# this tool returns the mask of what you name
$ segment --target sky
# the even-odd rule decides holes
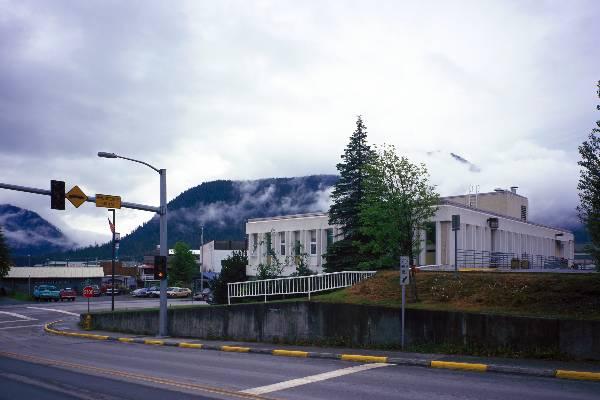
[[[84,192],[120,195],[124,201],[154,205],[159,203],[159,176],[151,169],[129,161],[97,158],[97,151],[113,152],[167,169],[169,200],[188,188],[214,179],[250,179],[336,173],[335,166],[353,130],[357,114],[364,116],[370,144],[394,144],[400,154],[426,164],[441,195],[464,194],[477,185],[480,192],[515,186],[530,200],[530,218],[558,225],[576,222],[579,146],[598,120],[596,83],[600,78],[600,5],[599,1],[420,1],[58,1],[0,0],[0,182],[48,189],[50,179],[65,180],[68,189],[77,184]],[[50,210],[48,197],[0,189],[0,201],[36,211],[80,244],[108,241],[110,233],[106,221],[107,211],[87,203],[76,209],[67,204],[66,211]],[[146,212],[122,209],[118,214],[118,230],[124,235],[153,216]],[[460,162],[452,153],[471,163]]]

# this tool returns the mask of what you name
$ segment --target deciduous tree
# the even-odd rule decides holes
[[[435,213],[440,196],[435,192],[435,187],[429,184],[429,174],[424,164],[417,165],[412,163],[405,157],[398,156],[393,146],[383,146],[371,163],[365,166],[366,178],[363,183],[364,198],[361,204],[360,213],[361,230],[364,235],[373,239],[361,246],[361,250],[372,254],[377,258],[362,263],[366,268],[387,268],[397,266],[401,255],[406,255],[410,257],[411,264],[415,264],[415,259],[420,252],[421,235],[426,223]]]
[[[169,285],[173,285],[190,284],[194,275],[198,268],[196,261],[188,245],[183,242],[176,242],[174,249],[174,255],[171,259],[168,274]]]

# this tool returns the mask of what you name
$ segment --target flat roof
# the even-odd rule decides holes
[[[2,279],[39,278],[95,278],[104,277],[104,272],[102,267],[12,267],[9,271],[7,276]]]
[[[463,209],[475,211],[486,214],[531,225],[542,227],[559,231],[572,234],[572,232],[566,229],[551,226],[533,222],[527,220],[525,221],[521,220],[521,219],[509,216],[483,209],[471,207],[442,198],[440,201],[439,205],[448,205],[457,207]],[[277,220],[281,220],[314,217],[323,217],[329,214],[326,212],[315,212],[311,213],[297,214],[260,218],[248,219],[247,223],[257,222]]]
[[[533,222],[526,220],[525,221],[521,219],[510,216],[505,215],[491,211],[483,209],[471,207],[463,204],[457,203],[447,200],[441,200],[439,205],[449,205],[468,210],[471,210],[490,215],[531,225],[542,227],[559,231],[572,234],[572,232],[566,229],[551,226]]]
[[[256,222],[276,220],[293,219],[298,218],[302,218],[319,217],[328,216],[328,212],[315,212],[311,213],[297,214],[289,215],[275,216],[271,217],[257,218],[248,219],[247,222]]]

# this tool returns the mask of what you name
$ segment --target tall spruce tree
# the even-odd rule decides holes
[[[329,225],[340,225],[340,237],[327,249],[325,270],[329,272],[357,269],[359,264],[372,258],[367,253],[361,253],[361,246],[365,245],[368,239],[360,230],[360,205],[364,198],[363,183],[366,177],[365,167],[374,159],[374,152],[367,143],[367,129],[360,115],[356,122],[356,127],[342,156],[342,162],[336,164],[340,177],[334,188],[331,196],[332,202],[329,212]]]
[[[0,278],[4,277],[8,274],[10,267],[10,254],[8,246],[6,243],[2,229],[0,225]]]
[[[600,135],[600,120],[596,122],[597,127],[592,129],[587,141],[584,141],[579,148],[581,159],[577,164],[582,167],[580,173],[580,177],[578,185],[580,204],[577,208],[581,221],[585,224],[590,238],[589,250],[596,263],[597,269],[600,270]],[[598,95],[600,98],[600,80],[597,85],[598,87]],[[597,109],[600,110],[600,105],[597,105]]]

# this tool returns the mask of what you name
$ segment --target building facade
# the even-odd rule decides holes
[[[474,263],[478,260],[483,264],[493,263],[497,260],[527,260],[526,266],[574,259],[574,237],[570,231],[534,223],[528,220],[528,198],[516,194],[516,187],[511,190],[497,190],[490,193],[442,198],[437,210],[421,234],[421,251],[418,257],[419,265],[454,265],[457,260],[459,265]],[[309,269],[322,273],[327,247],[340,237],[339,227],[329,225],[327,213],[304,214],[252,219],[247,221],[246,228],[248,239],[248,260],[247,275],[254,276],[260,264],[279,262],[283,267],[282,276],[291,275],[296,269],[295,260],[300,256],[306,258]],[[455,234],[451,227],[452,215],[460,215],[460,228]],[[458,257],[455,261],[455,236]]]
[[[211,241],[203,245],[201,249],[199,258],[200,263],[200,267],[203,272],[208,272],[221,273],[222,261],[232,255],[233,251],[238,250],[244,250],[246,246],[245,241],[235,241],[229,240],[227,241],[221,240]]]

